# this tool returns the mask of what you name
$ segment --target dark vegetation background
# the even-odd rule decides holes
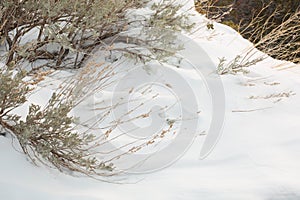
[[[297,12],[297,18],[287,26],[295,26],[299,28],[300,20],[299,12],[300,8],[300,0],[209,0],[204,3],[201,1],[196,2],[196,7],[199,12],[206,15],[209,18],[219,17],[218,21],[230,26],[236,30],[239,31],[242,36],[254,43],[259,43],[262,37],[267,35],[275,28],[279,26]],[[300,37],[299,33],[295,33],[292,30],[288,36],[281,35],[279,39],[275,43],[282,43],[285,48],[283,49],[295,54],[293,57],[292,61],[299,62],[300,56],[299,47]],[[258,45],[257,48],[262,50],[266,47]],[[282,57],[274,55],[270,55],[276,58],[282,59]],[[293,46],[286,47],[292,40]],[[274,48],[274,44],[267,48]],[[283,59],[287,59],[284,56]]]

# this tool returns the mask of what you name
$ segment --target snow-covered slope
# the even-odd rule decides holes
[[[249,73],[245,74],[217,76],[215,70],[220,58],[224,57],[230,60],[243,53],[251,44],[230,28],[220,24],[214,23],[214,30],[206,30],[206,19],[195,13],[193,19],[201,28],[192,34],[179,36],[185,43],[185,49],[179,53],[183,59],[179,67],[172,64],[161,66],[154,64],[143,71],[138,71],[142,84],[145,74],[155,78],[161,77],[157,82],[166,84],[175,91],[175,96],[179,97],[182,104],[180,108],[190,117],[201,110],[191,139],[182,149],[179,144],[176,149],[177,154],[161,166],[151,162],[145,163],[146,169],[162,168],[152,173],[127,174],[118,176],[109,183],[88,178],[72,177],[44,167],[36,167],[26,160],[26,156],[15,149],[11,142],[11,138],[0,137],[0,195],[2,200],[14,200],[18,199],[31,200],[39,199],[50,200],[79,200],[142,199],[227,200],[279,200],[284,199],[295,200],[300,199],[300,103],[300,66],[281,70],[277,67],[284,62],[269,58],[249,68]],[[182,79],[180,84],[186,83],[191,89],[198,107],[193,104],[185,105],[184,97],[190,94],[178,85],[177,73]],[[155,103],[161,105],[170,104],[172,94],[165,93],[166,97]],[[216,135],[211,124],[214,120],[218,120],[215,125],[220,131],[223,124],[223,130]],[[171,118],[177,112],[176,108],[167,113]],[[213,142],[209,141],[209,137],[218,142],[212,150]],[[32,101],[42,101],[38,95]],[[136,84],[136,80],[125,84]],[[108,99],[110,93],[107,88]],[[206,144],[208,149],[203,149]],[[172,163],[169,167],[163,167]],[[207,153],[201,154],[202,150]]]

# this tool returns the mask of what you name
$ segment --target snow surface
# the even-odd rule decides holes
[[[225,117],[222,135],[212,152],[204,159],[200,159],[201,148],[207,136],[197,136],[190,147],[180,159],[170,166],[151,173],[117,175],[116,180],[123,180],[109,183],[87,178],[79,178],[59,173],[55,170],[33,166],[26,158],[11,142],[11,138],[0,137],[0,195],[2,200],[15,200],[19,199],[28,200],[94,200],[145,199],[224,200],[279,200],[283,199],[294,200],[300,199],[300,96],[300,68],[296,66],[283,70],[279,67],[283,62],[269,58],[249,68],[250,74],[226,75],[221,77],[224,89]],[[220,58],[225,57],[229,60],[244,52],[251,44],[230,28],[220,24],[214,23],[214,30],[206,30],[206,24],[208,20],[191,10],[195,15],[192,19],[198,23],[199,30],[189,35],[184,34],[180,37],[186,40],[186,49],[181,52],[184,58],[189,61],[195,66],[203,66],[211,64],[216,68]],[[166,65],[172,70],[181,74],[188,83],[193,87],[201,112],[199,117],[200,125],[197,129],[198,133],[207,132],[211,118],[212,107],[203,78],[198,75],[186,62],[179,68]],[[44,88],[41,92],[32,97],[32,102],[43,102],[51,90]],[[182,105],[183,109],[187,109],[190,113],[194,108],[188,105]],[[170,100],[167,94],[162,100],[162,105]],[[147,72],[155,75],[155,68],[149,68]],[[277,97],[282,93],[290,93],[289,97]],[[109,89],[102,97],[110,98]],[[176,84],[174,80],[170,79],[171,83]]]

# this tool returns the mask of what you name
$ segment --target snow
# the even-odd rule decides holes
[[[156,63],[150,64],[146,70],[137,71],[140,78],[126,83],[128,87],[138,82],[143,83],[145,76],[161,84],[169,83],[182,103],[165,114],[170,118],[177,118],[178,109],[189,117],[195,116],[195,112],[201,111],[197,120],[197,127],[191,127],[194,131],[184,147],[177,146],[176,154],[160,167],[166,156],[154,157],[158,163],[150,161],[143,166],[136,169],[138,173],[118,175],[106,182],[83,177],[73,177],[45,167],[36,167],[27,160],[25,155],[18,151],[18,146],[9,138],[0,136],[0,191],[1,199],[10,200],[20,199],[29,200],[39,199],[50,200],[80,200],[148,199],[223,200],[263,200],[300,199],[300,103],[300,78],[299,67],[295,66],[284,70],[277,68],[284,62],[269,58],[249,68],[250,74],[225,75],[220,77],[215,75],[218,58],[225,57],[229,60],[243,53],[252,45],[229,27],[214,22],[214,30],[200,29],[191,35],[183,34],[179,37],[185,42],[185,49],[179,53],[183,60],[179,68],[170,64],[161,67]],[[31,101],[43,104],[46,97],[51,93],[51,89],[43,88],[38,93],[31,97]],[[166,92],[152,104],[162,107],[172,101],[174,94]],[[88,109],[94,102],[85,102],[76,114],[89,115]],[[223,130],[219,136],[208,130],[215,116],[217,129]],[[98,98],[109,99],[114,95],[109,87]],[[192,11],[196,15],[192,18],[202,27],[206,19]],[[197,105],[183,103],[190,102],[189,92],[193,93]],[[178,83],[178,78],[183,79],[190,91]],[[118,63],[122,69],[128,67],[125,63]],[[145,126],[151,122],[143,121],[141,127]],[[222,81],[222,91],[218,90],[220,86],[218,81]],[[149,170],[153,173],[142,173],[142,170]],[[194,122],[185,124],[194,126],[195,120],[190,120]],[[160,92],[160,84],[155,91]],[[156,115],[151,120],[159,120]],[[199,136],[204,132],[208,136]],[[289,96],[281,95],[290,92]]]

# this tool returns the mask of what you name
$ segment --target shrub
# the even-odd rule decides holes
[[[247,56],[242,57],[241,55],[237,55],[232,61],[226,63],[226,58],[223,58],[225,57],[219,59],[219,63],[217,69],[217,73],[221,75],[230,74],[244,73],[248,73],[248,72],[247,68],[265,59],[264,57],[260,57],[253,59],[247,58]]]
[[[91,132],[95,123],[85,131],[79,132],[77,126],[83,125],[78,123],[75,116],[70,115],[71,110],[92,93],[103,88],[114,74],[113,66],[104,66],[100,63],[93,63],[91,68],[90,63],[85,63],[95,48],[109,49],[109,51],[120,51],[143,61],[155,59],[163,59],[176,53],[182,47],[175,42],[177,32],[191,29],[193,24],[189,23],[187,14],[178,12],[182,5],[174,5],[172,1],[166,0],[153,4],[148,14],[144,16],[140,14],[132,18],[134,10],[147,3],[142,0],[127,0],[113,1],[95,0],[91,1],[81,0],[9,0],[0,2],[0,44],[7,47],[5,58],[6,67],[0,67],[0,126],[16,137],[24,153],[30,158],[33,163],[54,167],[62,171],[75,171],[89,176],[100,175],[112,175],[113,165],[110,163],[121,155],[104,154],[113,157],[106,160],[99,159],[95,154],[100,154],[97,149],[104,141],[119,123],[127,123],[117,118],[104,134],[96,138]],[[54,92],[45,107],[34,104],[30,105],[26,116],[12,112],[17,108],[23,106],[31,92],[35,90],[35,86],[47,75],[47,71],[40,70],[37,74],[31,72],[45,67],[55,69],[84,67],[76,77],[77,79],[67,80],[58,91]],[[123,154],[134,153],[143,147],[153,143],[154,139],[162,137],[169,129],[157,134],[151,141],[146,141],[125,151]],[[99,121],[103,120],[115,107],[103,109]],[[115,43],[126,43],[126,48],[113,47]],[[23,64],[28,62],[34,64],[32,69],[25,68]],[[143,113],[133,119],[145,118],[150,115]],[[123,146],[130,147],[130,143]],[[39,76],[35,79],[34,74]]]
[[[48,103],[43,109],[38,105],[32,104],[29,108],[29,112],[25,119],[21,121],[21,116],[17,114],[12,114],[12,111],[26,102],[26,98],[32,90],[26,81],[24,81],[25,73],[21,72],[15,72],[2,68],[0,76],[1,91],[0,92],[0,125],[7,131],[15,135],[18,140],[21,147],[25,154],[36,164],[41,163],[48,166],[53,166],[62,171],[70,170],[88,175],[106,175],[103,171],[112,170],[112,164],[105,164],[95,157],[90,154],[91,146],[95,141],[95,135],[86,133],[80,135],[74,128],[75,118],[68,115],[73,107],[72,98],[61,94],[54,93]]]
[[[82,67],[93,50],[98,46],[107,47],[118,41],[129,43],[147,48],[150,52],[160,56],[165,52],[176,51],[176,45],[170,45],[174,35],[171,31],[178,31],[189,28],[190,24],[183,22],[186,15],[177,13],[180,6],[173,5],[172,1],[165,0],[152,6],[153,11],[151,15],[147,17],[143,16],[139,19],[131,19],[127,16],[130,9],[147,5],[145,0],[96,0],[92,1],[80,0],[26,0],[20,1],[16,0],[0,1],[0,39],[5,42],[8,48],[8,52],[6,58],[6,64],[15,63],[22,61],[28,61],[31,63],[38,63],[34,61],[43,61],[43,65],[39,64],[39,67],[47,66],[55,69],[63,67],[74,68]],[[136,36],[127,35],[125,40],[122,41],[119,37],[121,32],[125,33],[130,25],[139,23],[144,26],[148,26],[148,30],[144,31],[144,35],[151,36],[149,40],[145,37],[137,39]],[[154,34],[162,28],[166,29],[165,34]],[[124,52],[138,54],[135,47],[134,51],[130,51],[123,49]],[[168,27],[161,27],[166,24]],[[166,52],[166,56],[171,54]]]
[[[55,68],[59,68],[65,60],[70,59],[69,63],[76,67],[80,66],[92,49],[104,39],[115,35],[124,29],[127,21],[124,17],[128,8],[137,7],[140,3],[134,0],[122,0],[118,1],[108,0],[97,0],[93,1],[77,0],[25,0],[21,1],[15,0],[10,0],[6,1],[1,1],[0,6],[1,11],[0,22],[2,25],[0,31],[0,37],[5,40],[9,50],[7,57],[6,64],[19,61],[25,59],[33,62],[39,59],[48,59],[53,61],[46,64]],[[30,41],[22,41],[26,44],[19,44],[27,33],[32,37]],[[72,51],[73,55],[68,57]]]
[[[21,105],[26,101],[26,95],[29,93],[30,89],[25,83],[24,85],[23,78],[25,77],[25,73],[23,72],[19,72],[13,75],[13,71],[10,71],[6,69],[0,67],[0,83],[1,87],[0,94],[0,117],[2,118],[6,116],[9,112]],[[11,118],[15,118],[12,115]]]

